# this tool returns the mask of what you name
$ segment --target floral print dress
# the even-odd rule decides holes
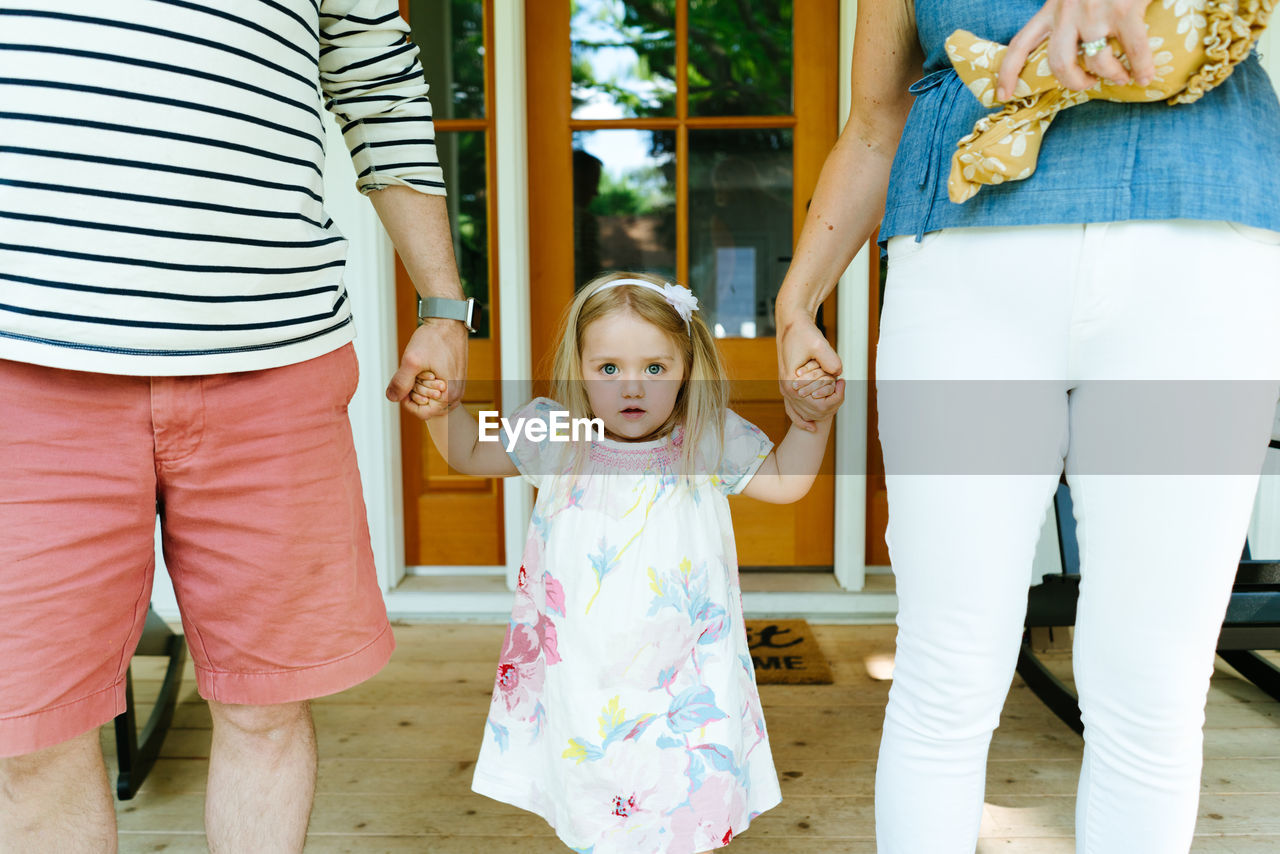
[[[700,457],[721,460],[689,485],[679,471],[682,431],[648,443],[594,440],[586,457],[572,462],[571,444],[521,440],[510,454],[523,475],[539,489],[472,789],[543,816],[570,848],[584,854],[691,854],[723,846],[781,799],[747,645],[727,495],[741,491],[773,446],[760,430],[730,411],[726,419],[723,453]],[[518,418],[547,420],[558,404],[539,397],[516,414]]]

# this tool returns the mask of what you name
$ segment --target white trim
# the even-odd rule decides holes
[[[520,0],[496,0],[494,7],[494,78],[493,82],[495,127],[499,304],[500,316],[500,374],[504,391],[512,389],[515,378],[532,378],[530,308],[528,175],[526,117],[524,1]],[[514,591],[533,501],[532,488],[522,478],[507,478],[502,485],[507,584]],[[526,401],[502,400],[499,404],[506,410]]]
[[[1273,559],[1280,557],[1280,451],[1271,450],[1268,456],[1263,470],[1248,536],[1254,558]],[[1269,72],[1274,86],[1280,90],[1280,26],[1272,25],[1265,30],[1258,45],[1263,67]],[[1280,437],[1280,412],[1278,410],[1274,436]]]
[[[386,401],[382,391],[399,364],[396,324],[394,250],[370,203],[355,188],[355,172],[335,119],[326,120],[325,207],[350,242],[344,276],[358,329],[355,347],[361,366],[361,383],[348,409],[353,432],[379,582],[385,592],[394,589],[405,573],[400,427],[398,409]]]
[[[845,590],[858,591],[864,587],[866,570],[866,478],[868,398],[867,391],[868,369],[867,349],[869,334],[867,311],[870,285],[868,271],[870,246],[863,246],[841,278],[837,290],[837,327],[839,331],[837,350],[842,362],[847,385],[845,403],[835,420],[836,471],[834,564],[837,583]],[[840,0],[839,91],[839,123],[842,129],[850,113],[851,93],[850,75],[857,0]]]
[[[406,567],[406,577],[439,577],[443,576],[484,577],[506,577],[508,570],[507,565],[491,565],[487,566],[471,565],[458,566],[438,565],[411,565]]]
[[[746,619],[767,618],[804,618],[828,624],[892,624],[897,611],[897,599],[894,593],[743,592],[741,599]],[[451,591],[397,591],[385,596],[388,612],[392,619],[456,621],[460,620],[499,623],[508,622],[513,601],[511,592]]]
[[[157,523],[155,530],[155,559],[156,563],[150,603],[159,615],[166,620],[180,620],[180,612],[175,592],[164,561],[161,539],[160,525]]]
[[[1254,507],[1254,512],[1248,533],[1252,558],[1274,560],[1280,558],[1280,451],[1270,449],[1264,463]],[[1278,409],[1272,435],[1280,439],[1280,409]]]

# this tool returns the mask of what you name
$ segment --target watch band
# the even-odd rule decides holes
[[[437,297],[418,297],[418,317],[419,323],[429,318],[439,318],[457,320],[463,323],[470,333],[475,333],[474,322],[476,307],[476,302],[474,298],[469,298],[461,300]]]

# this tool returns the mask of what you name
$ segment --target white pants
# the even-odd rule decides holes
[[[1173,854],[1189,850],[1197,812],[1205,699],[1219,630],[1246,530],[1280,390],[1280,234],[1215,222],[1169,221],[993,229],[957,229],[890,241],[890,267],[878,348],[877,387],[889,502],[888,540],[899,600],[897,657],[877,769],[876,821],[881,854],[974,852],[982,813],[987,750],[1015,669],[1037,536],[1064,463],[1078,522],[1082,571],[1073,661],[1086,734],[1076,811],[1077,851],[1089,854]]]

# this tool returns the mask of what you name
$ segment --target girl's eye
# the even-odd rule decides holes
[[[646,370],[649,374],[653,375],[657,375],[663,372],[664,369],[662,365],[654,363],[648,366]]]
[[[611,363],[609,363],[604,365],[600,367],[601,372],[607,375],[612,375],[616,374],[618,369],[617,366]]]

